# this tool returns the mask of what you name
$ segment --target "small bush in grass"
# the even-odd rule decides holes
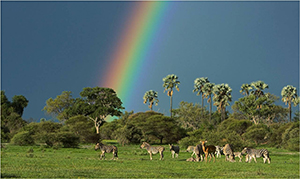
[[[60,133],[56,133],[56,140],[57,142],[62,144],[64,146],[62,147],[69,148],[73,148],[78,147],[79,143],[80,142],[79,137],[74,134],[70,132],[58,132]]]
[[[14,144],[22,146],[33,145],[34,145],[34,140],[31,135],[28,131],[24,131],[20,132],[15,135],[14,136],[11,141]]]

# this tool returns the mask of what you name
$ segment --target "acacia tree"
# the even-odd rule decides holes
[[[58,95],[55,99],[51,98],[49,98],[46,102],[46,106],[42,109],[48,114],[50,114],[54,116],[59,120],[62,122],[63,122],[71,117],[67,112],[68,109],[74,105],[75,101],[72,96],[72,92],[70,91],[63,91],[61,95]]]
[[[213,93],[213,89],[215,85],[214,83],[209,83],[209,82],[205,84],[203,88],[203,90],[205,98],[208,98],[207,102],[210,103],[209,118],[210,122],[211,121],[212,105],[212,101],[211,94]]]
[[[173,90],[174,86],[178,92],[179,91],[179,87],[180,81],[178,81],[178,77],[176,75],[172,74],[171,75],[167,75],[164,79],[163,77],[163,87],[165,88],[164,91],[164,92],[167,91],[167,95],[170,96],[170,115],[172,119],[172,102]]]
[[[146,92],[143,97],[144,103],[144,104],[148,103],[146,102],[149,101],[149,106],[148,106],[151,111],[152,111],[153,104],[155,103],[155,105],[158,105],[159,100],[158,99],[158,92],[151,90],[150,90]]]
[[[225,120],[226,108],[226,106],[229,106],[229,102],[231,102],[232,98],[231,94],[232,90],[229,86],[228,84],[219,84],[214,86],[213,95],[214,93],[213,101],[214,99],[214,105],[216,106],[220,114],[221,112],[221,120]]]
[[[191,129],[195,130],[199,129],[204,122],[203,117],[201,121],[201,115],[203,112],[203,110],[200,104],[196,103],[196,104],[182,101],[181,103],[180,101],[179,107],[173,111],[177,121],[179,125],[185,129]]]
[[[274,104],[279,98],[276,96],[269,93],[266,94],[258,98],[253,94],[251,94],[242,98],[241,98],[232,105],[232,108],[235,114],[239,114],[243,116],[245,117],[243,118],[249,119],[256,125],[262,122],[272,123],[274,120],[281,121],[281,117],[282,118],[286,116],[286,110],[285,110],[281,107]]]
[[[124,108],[121,101],[117,96],[117,95],[113,89],[109,88],[104,88],[96,87],[92,88],[88,87],[84,88],[82,92],[80,92],[80,96],[83,98],[79,100],[78,99],[75,105],[75,110],[78,109],[82,114],[86,116],[94,122],[94,125],[98,134],[99,134],[101,125],[105,120],[105,119],[108,115],[113,116],[120,116],[122,112],[120,111]]]
[[[290,85],[286,85],[288,86],[283,87],[282,92],[281,90],[282,101],[285,102],[286,106],[288,103],[289,115],[289,120],[291,123],[292,109],[292,102],[296,107],[299,103],[299,98],[297,94],[297,89],[294,87]]]

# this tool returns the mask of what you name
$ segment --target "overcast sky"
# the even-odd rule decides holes
[[[151,89],[157,91],[159,96],[159,105],[153,109],[169,116],[169,97],[163,91],[162,78],[169,74],[176,74],[181,82],[180,87],[180,92],[174,92],[173,109],[182,101],[200,103],[200,97],[192,93],[194,80],[198,77],[208,77],[210,81],[216,84],[227,83],[233,90],[233,102],[243,96],[239,92],[242,84],[262,80],[270,86],[267,91],[280,97],[281,89],[287,85],[294,85],[299,91],[299,2],[169,2],[164,18],[169,20],[162,25],[154,43],[155,53],[151,55],[152,61],[151,66],[147,67],[147,74],[141,74],[140,84],[131,88],[135,90],[135,95],[130,106],[125,106],[125,110],[138,112],[148,110],[147,105],[143,104],[143,96],[146,91]],[[33,118],[38,121],[42,118],[51,119],[42,110],[47,99],[55,97],[65,91],[72,91],[73,97],[78,97],[84,87],[93,87],[98,86],[104,70],[109,62],[108,58],[115,48],[116,43],[122,32],[122,28],[127,22],[127,16],[136,2],[2,2],[1,13],[1,88],[10,100],[15,95],[23,95],[30,101],[24,112],[23,119]],[[285,105],[280,99],[276,104]]]

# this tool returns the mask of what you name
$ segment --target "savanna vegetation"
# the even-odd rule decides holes
[[[146,91],[141,103],[148,104],[149,111],[135,113],[131,111],[125,111],[121,101],[113,89],[97,87],[91,88],[84,88],[79,98],[72,98],[72,91],[64,91],[54,99],[49,97],[43,110],[55,117],[59,122],[48,121],[44,118],[37,122],[28,122],[22,119],[23,110],[30,103],[23,95],[13,97],[12,101],[6,98],[5,91],[1,91],[1,155],[1,177],[7,177],[81,177],[183,177],[187,178],[194,177],[299,177],[299,110],[292,118],[292,105],[296,106],[300,103],[296,88],[290,85],[282,88],[281,97],[263,91],[270,86],[261,81],[241,85],[241,97],[236,101],[232,102],[232,90],[228,84],[213,84],[206,78],[196,78],[193,91],[199,98],[201,104],[182,101],[177,108],[173,108],[172,100],[175,88],[179,93],[180,81],[176,75],[167,75],[163,80],[163,87],[170,99],[170,116],[153,111],[153,105],[159,105],[159,97],[157,92],[153,90]],[[168,148],[167,144],[171,143],[179,145],[183,151],[187,146],[198,144],[200,139],[207,139],[209,144],[223,146],[229,142],[235,151],[240,151],[246,146],[255,148],[260,147],[269,148],[272,160],[271,165],[260,170],[260,164],[225,164],[220,161],[215,164],[181,164],[191,155],[184,152],[178,160],[165,159],[162,163],[155,161],[155,166],[149,163],[146,151],[139,149],[139,145],[144,141],[154,144],[164,145]],[[99,162],[91,144],[103,140],[115,140],[120,152],[120,160]],[[282,169],[289,161],[296,171],[289,173]],[[116,116],[119,118],[110,122],[105,120],[107,116]],[[284,155],[276,151],[290,151],[294,155]],[[280,99],[286,104],[287,108],[276,104]],[[48,162],[55,159],[59,161],[51,164]],[[228,109],[231,103],[232,114]],[[217,107],[216,111],[212,110],[213,105]],[[37,172],[45,173],[41,176]]]
[[[234,162],[236,163],[225,162],[224,156],[217,158],[215,163],[195,162],[186,162],[185,160],[190,157],[191,153],[186,152],[182,148],[178,158],[171,158],[171,153],[168,149],[168,145],[163,145],[166,149],[164,153],[164,160],[159,160],[159,154],[153,155],[153,160],[149,161],[149,155],[145,149],[139,149],[140,145],[120,145],[114,141],[103,141],[103,143],[110,145],[117,145],[119,152],[118,151],[119,160],[111,160],[112,154],[106,154],[107,160],[99,160],[99,156],[100,152],[93,149],[94,145],[81,145],[77,148],[63,148],[57,149],[53,148],[49,148],[43,145],[25,146],[19,146],[8,144],[4,146],[1,151],[1,178],[299,178],[299,153],[282,149],[268,148],[272,160],[271,164],[264,164],[261,158],[257,159],[257,163]]]

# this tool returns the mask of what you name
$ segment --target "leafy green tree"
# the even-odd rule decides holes
[[[159,140],[162,145],[164,139],[166,143],[174,143],[181,139],[184,133],[184,130],[177,126],[175,120],[172,118],[165,116],[159,115],[155,115],[145,119],[147,120],[139,125],[144,135],[149,139],[154,138],[151,140],[155,139]]]
[[[229,102],[231,102],[232,98],[231,94],[232,90],[229,86],[228,84],[218,84],[220,85],[215,85],[213,90],[214,98],[213,96],[214,105],[216,106],[220,114],[221,112],[221,119],[222,121],[225,120],[226,110],[226,106],[229,106]]]
[[[281,92],[282,100],[286,104],[288,104],[289,114],[289,120],[291,123],[292,115],[292,102],[296,107],[299,103],[299,98],[297,94],[297,89],[294,87],[290,85],[288,85],[284,87]]]
[[[203,89],[206,83],[209,83],[209,81],[207,77],[202,77],[200,78],[196,78],[194,81],[194,87],[193,92],[197,92],[197,96],[201,95],[202,101],[203,102],[201,104],[203,109],[204,105],[204,91]]]
[[[211,122],[212,110],[212,99],[211,95],[213,94],[213,90],[215,85],[214,83],[208,83],[210,82],[206,83],[205,84],[203,88],[203,93],[206,99],[207,97],[208,99],[208,101],[206,102],[210,103],[209,115],[209,119]]]
[[[173,88],[176,88],[178,92],[179,91],[179,87],[180,81],[178,81],[178,77],[176,75],[172,74],[171,75],[167,75],[164,79],[163,77],[163,82],[164,92],[167,91],[168,91],[167,94],[170,98],[170,115],[172,118],[172,102],[173,92]]]
[[[123,113],[120,111],[124,109],[124,108],[121,101],[117,96],[117,95],[113,89],[109,88],[104,88],[96,87],[92,88],[88,87],[83,89],[83,90],[80,94],[82,98],[82,100],[77,100],[77,101],[73,110],[73,111],[76,110],[81,111],[82,115],[86,116],[94,122],[94,125],[98,135],[101,124],[105,121],[105,119],[108,115],[113,116],[119,116]]]
[[[46,102],[46,106],[42,109],[48,114],[54,115],[57,119],[63,122],[68,119],[69,119],[70,116],[69,115],[66,111],[71,107],[73,106],[75,101],[72,97],[71,91],[63,91],[61,95],[58,95],[55,99],[49,98]]]
[[[261,123],[259,122],[270,123],[274,122],[274,120],[281,121],[284,116],[286,115],[286,111],[281,107],[275,105],[275,100],[276,102],[279,98],[278,97],[269,93],[266,94],[258,98],[253,94],[251,94],[242,98],[241,98],[232,105],[233,112],[244,116],[244,119],[248,119],[252,121],[255,125]]]
[[[149,103],[149,109],[152,111],[153,104],[155,103],[155,105],[158,105],[159,100],[158,99],[158,92],[151,90],[150,90],[146,92],[143,97],[144,103],[145,105],[148,101]]]
[[[264,94],[263,90],[267,89],[269,86],[265,83],[262,81],[255,81],[257,82],[252,82],[251,85],[253,87],[254,91],[251,91],[251,94],[253,94],[258,98],[263,96]]]
[[[21,128],[27,124],[27,122],[26,121],[22,119],[21,115],[23,114],[24,108],[28,105],[28,101],[25,97],[21,95],[17,96],[14,96],[12,102],[10,102],[6,96],[4,91],[1,91],[1,139],[4,141],[9,141]]]
[[[201,117],[203,113],[204,108],[203,110],[202,108],[199,104],[195,104],[182,101],[183,102],[180,102],[179,108],[173,110],[175,116],[178,123],[181,127],[185,129],[189,129],[196,130],[200,128],[205,122],[204,118]]]
[[[243,84],[241,87],[240,93],[242,93],[244,95],[249,96],[250,90],[252,90],[253,89],[250,84]]]
[[[29,101],[23,96],[21,95],[17,95],[12,98],[12,102],[11,104],[14,109],[15,112],[21,116],[23,115],[24,108],[28,107],[27,106]]]

